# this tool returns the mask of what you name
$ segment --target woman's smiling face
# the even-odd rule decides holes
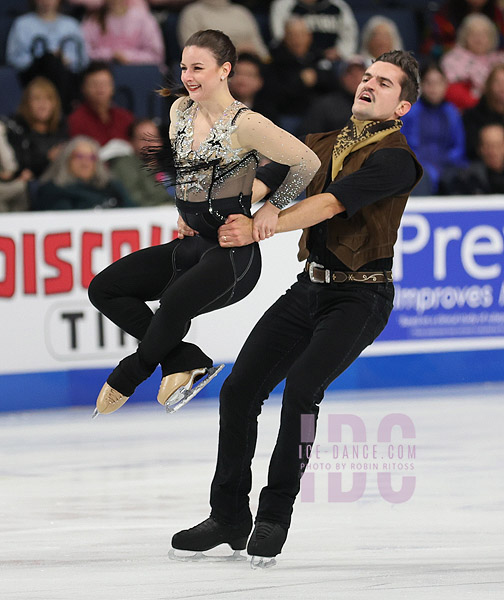
[[[194,46],[188,46],[183,49],[181,64],[180,62],[182,72],[181,79],[184,86],[187,90],[191,99],[197,101],[208,100],[218,90],[222,83],[221,77],[228,75],[230,70],[230,63],[225,63],[220,66],[210,49]]]

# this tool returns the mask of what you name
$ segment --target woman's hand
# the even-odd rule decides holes
[[[178,218],[177,224],[178,230],[178,237],[179,239],[183,239],[185,237],[191,237],[197,235],[198,233],[197,231],[189,227],[182,218],[180,215]]]
[[[276,207],[268,201],[254,214],[253,223],[253,239],[257,242],[273,236],[275,232],[279,213],[280,213],[280,209]]]

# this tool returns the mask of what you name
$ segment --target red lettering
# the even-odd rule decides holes
[[[23,255],[24,277],[24,294],[37,294],[36,268],[36,253],[35,242],[36,238],[35,234],[23,234]]]
[[[54,267],[58,272],[58,276],[44,279],[45,293],[48,295],[69,292],[73,289],[73,272],[72,265],[58,257],[58,249],[71,247],[71,232],[64,232],[66,233],[48,234],[44,239],[44,253],[45,261],[48,265]]]
[[[92,253],[94,248],[102,247],[103,243],[103,233],[84,232],[82,239],[81,277],[81,284],[84,289],[87,289],[95,274],[92,269]]]
[[[15,290],[15,272],[16,250],[14,240],[6,237],[0,237],[0,252],[4,254],[5,260],[5,276],[2,282],[0,280],[0,297],[13,297]]]
[[[138,230],[124,230],[120,231],[112,231],[112,262],[114,262],[125,255],[140,249],[140,236]],[[129,246],[129,252],[123,252],[123,246]]]
[[[161,244],[161,238],[162,228],[158,226],[152,226],[151,231],[151,246],[156,246]]]

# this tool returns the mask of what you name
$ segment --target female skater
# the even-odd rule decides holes
[[[263,239],[273,234],[280,209],[296,198],[312,179],[320,164],[315,154],[298,140],[259,114],[233,99],[228,88],[228,77],[232,76],[236,58],[235,48],[227,36],[220,31],[206,30],[191,35],[184,48],[181,61],[182,79],[187,95],[174,101],[171,111],[170,138],[175,170],[176,202],[181,218],[196,235],[185,235],[167,244],[138,251],[112,264],[94,278],[89,289],[89,297],[94,306],[118,326],[140,341],[137,351],[123,359],[109,376],[98,397],[95,413],[108,414],[121,407],[139,384],[153,373],[159,363],[162,368],[162,381],[157,400],[168,409],[177,408],[191,397],[192,386],[199,378],[215,376],[216,370],[211,359],[196,345],[182,341],[194,317],[232,304],[244,298],[254,287],[260,275],[261,262],[258,243],[238,248],[221,248],[216,232],[230,214],[250,214],[253,181],[260,155],[291,167],[284,182],[254,216],[255,239]],[[157,299],[161,302],[154,314],[144,302]],[[160,169],[165,167],[160,151]]]

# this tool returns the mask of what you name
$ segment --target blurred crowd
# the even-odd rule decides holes
[[[178,81],[180,53],[185,40],[198,29],[214,28],[226,32],[236,45],[240,56],[230,86],[233,96],[297,136],[341,128],[349,118],[355,90],[367,66],[382,53],[394,49],[411,50],[421,63],[421,97],[404,119],[403,131],[426,172],[415,191],[416,195],[491,194],[504,193],[504,0],[253,0],[2,0],[0,14],[1,73],[14,72],[20,99],[9,113],[0,115],[0,212],[11,211],[153,206],[174,200],[142,162],[143,151],[168,127],[169,99],[149,100],[141,109],[133,102],[141,86],[153,88],[138,76],[142,72],[155,73],[159,85]],[[0,79],[8,98],[15,93]]]

